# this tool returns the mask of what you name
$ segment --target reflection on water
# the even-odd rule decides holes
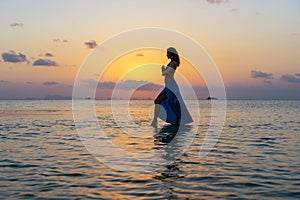
[[[166,152],[163,157],[165,159],[171,161],[175,161],[165,166],[165,168],[159,170],[157,174],[152,177],[160,181],[162,185],[160,189],[166,191],[167,198],[169,199],[178,198],[178,196],[174,195],[173,192],[173,187],[169,182],[170,179],[180,179],[180,173],[179,175],[180,170],[179,166],[176,162],[180,162],[180,158],[175,158],[173,152],[178,151],[178,149],[180,149],[179,151],[182,151],[181,146],[181,138],[183,138],[191,131],[192,127],[191,125],[181,125],[180,130],[178,126],[170,125],[166,125],[162,127],[162,128],[158,130],[157,134],[154,135],[155,140],[154,141],[154,147],[156,148],[160,147],[162,149]],[[173,144],[167,147],[165,147],[171,143],[172,142]]]
[[[191,125],[182,125],[178,127],[173,125],[166,125],[161,128],[158,131],[154,136],[155,140],[154,141],[154,146],[153,148],[162,150],[163,152],[160,151],[159,154],[162,158],[165,161],[161,161],[161,163],[164,163],[164,166],[171,166],[175,160],[180,158],[184,152],[185,152],[192,142],[196,135],[195,136],[196,133],[192,131],[193,126]]]
[[[174,161],[163,166],[157,164],[149,165],[144,172],[115,171],[101,163],[87,151],[76,131],[72,114],[71,101],[0,101],[0,189],[0,197],[11,199],[40,199],[47,198],[70,199],[87,199],[91,198],[108,199],[211,199],[221,198],[230,199],[234,198],[245,199],[299,199],[300,175],[299,159],[300,155],[299,119],[300,101],[228,101],[227,116],[223,131],[215,148],[204,158],[198,157],[211,117],[209,101],[200,101],[200,121],[199,125],[192,124],[177,131],[173,126],[161,126],[156,130],[149,125],[150,120],[149,111],[152,105],[153,101],[134,101],[129,111],[132,124],[126,124],[121,120],[115,124],[108,101],[96,101],[96,108],[97,120],[104,132],[105,138],[98,137],[96,127],[81,127],[88,130],[87,135],[94,137],[96,141],[105,140],[130,152],[149,153],[168,161],[174,159]],[[107,159],[118,164],[126,164],[131,163],[121,155],[110,155],[110,148],[100,147],[102,151],[106,150]],[[181,157],[176,157],[176,153],[181,151],[185,141],[193,142]],[[136,158],[136,164],[143,166],[149,158]],[[193,118],[199,114],[190,109]],[[186,102],[192,107],[197,104]],[[128,127],[120,128],[120,123]],[[126,134],[129,129],[131,133]]]

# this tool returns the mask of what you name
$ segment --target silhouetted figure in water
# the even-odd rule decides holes
[[[163,90],[159,94],[154,101],[155,105],[154,112],[154,116],[153,120],[151,124],[153,126],[157,126],[157,119],[158,117],[167,122],[173,125],[178,126],[181,124],[185,124],[189,123],[193,121],[191,116],[188,111],[181,96],[179,88],[174,78],[174,74],[177,68],[180,64],[179,56],[176,49],[172,47],[167,49],[167,57],[171,60],[165,68],[164,64],[161,69],[162,70],[162,74],[165,78],[165,86]]]

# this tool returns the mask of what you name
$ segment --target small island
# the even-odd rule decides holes
[[[207,100],[218,100],[218,98],[212,97],[210,97],[210,96],[205,99]]]

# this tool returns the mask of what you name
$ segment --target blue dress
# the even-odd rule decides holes
[[[165,83],[165,87],[164,88],[160,93],[159,95],[163,95],[165,92],[167,97],[160,103],[160,109],[158,117],[168,123],[175,124],[178,122],[178,124],[185,124],[193,122],[192,118],[181,96],[179,88],[175,80],[173,79]]]

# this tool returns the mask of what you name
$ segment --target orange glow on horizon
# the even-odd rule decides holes
[[[167,65],[169,61],[166,56],[166,53],[163,51],[155,49],[146,49],[144,50],[139,50],[131,52],[120,57],[111,63],[111,64],[105,71],[99,81],[104,82],[115,82],[127,80],[140,80],[155,83],[163,84],[164,77],[161,74],[161,65]],[[175,77],[179,84],[183,83],[178,75],[183,76],[191,85],[198,86],[204,86],[205,84],[202,77],[195,68],[191,64],[181,57],[181,63],[176,72]]]

